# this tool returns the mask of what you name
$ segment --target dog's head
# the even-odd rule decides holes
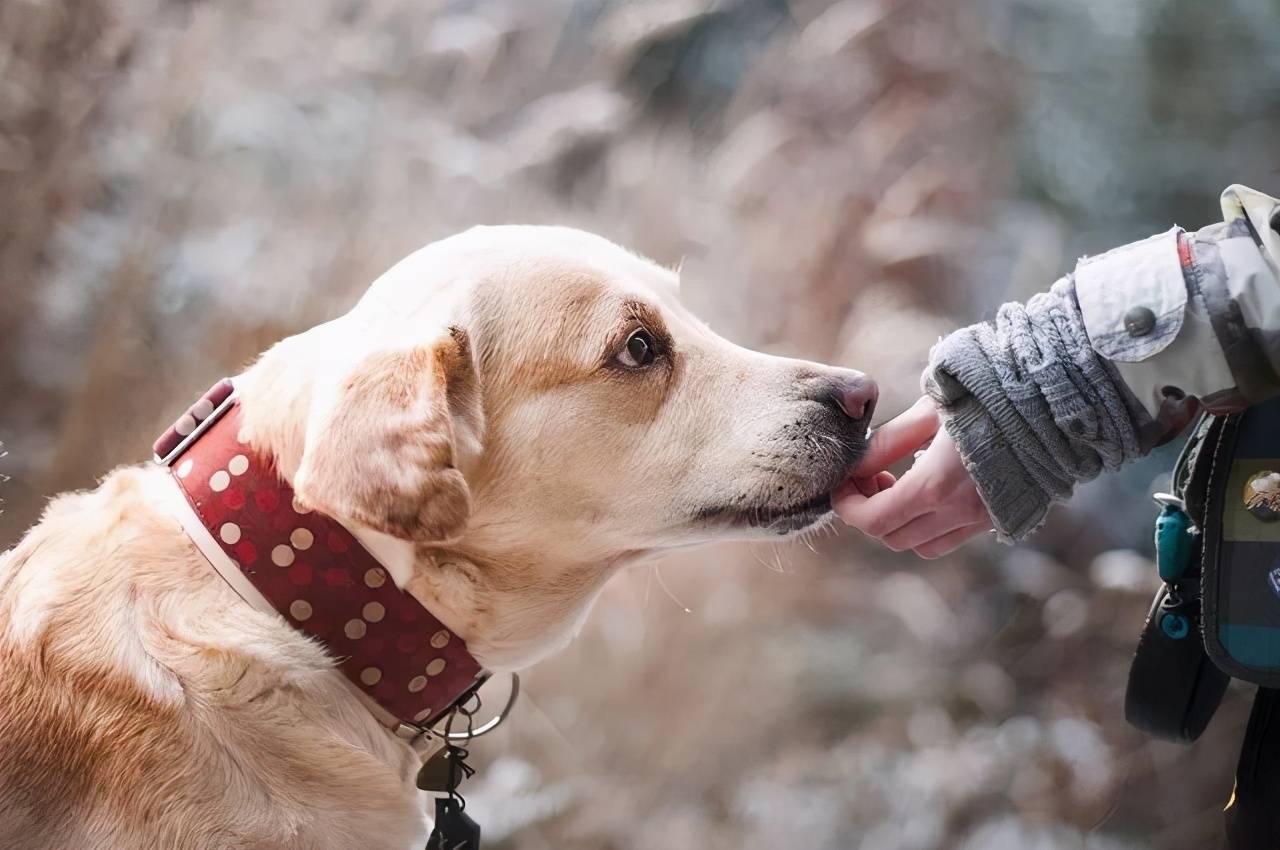
[[[772,538],[801,531],[829,517],[829,494],[861,453],[877,390],[861,373],[752,352],[718,336],[679,304],[677,275],[596,236],[558,227],[475,228],[420,250],[382,276],[348,315],[277,345],[241,382],[250,436],[273,451],[301,501],[350,525],[399,540],[415,565],[404,583],[463,635],[479,659],[495,667],[524,664],[569,633],[613,568],[658,550],[721,539]]]

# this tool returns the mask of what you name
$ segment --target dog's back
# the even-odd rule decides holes
[[[159,694],[122,670],[125,665],[144,668],[149,662],[134,630],[128,627],[132,560],[140,547],[166,545],[156,515],[141,508],[133,473],[119,473],[98,491],[62,496],[51,503],[43,519],[0,563],[0,706],[0,834],[0,847],[65,847],[104,842],[109,836],[127,847],[129,824],[139,818],[160,816],[159,800],[137,780],[163,763],[182,761],[175,693]]]
[[[402,758],[358,706],[346,727],[329,689],[333,687],[329,660],[281,623],[241,605],[192,549],[176,523],[155,504],[171,495],[159,470],[125,469],[114,473],[95,491],[59,496],[16,548],[0,556],[0,768],[0,849],[369,846],[370,834],[392,846],[406,846],[418,836],[391,832],[421,828],[422,818],[405,817],[405,807],[422,811],[406,782],[387,783],[387,761]],[[305,714],[311,702],[338,715],[337,729]]]

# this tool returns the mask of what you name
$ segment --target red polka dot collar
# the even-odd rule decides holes
[[[424,731],[469,697],[488,675],[467,650],[464,642],[418,602],[395,585],[386,569],[338,521],[295,504],[292,488],[277,474],[273,459],[238,441],[240,412],[231,381],[224,379],[202,396],[154,445],[156,460],[167,466],[195,516],[181,518],[189,535],[217,571],[251,605],[278,613],[294,627],[322,644],[376,716],[403,739],[422,741]]]

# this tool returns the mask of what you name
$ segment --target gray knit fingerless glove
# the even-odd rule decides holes
[[[1091,480],[1103,470],[1112,470],[1144,454],[1138,431],[1150,419],[1124,387],[1113,367],[1093,351],[1083,324],[1072,278],[1068,276],[1024,304],[1008,303],[1000,308],[994,323],[976,324],[953,333],[934,346],[922,382],[924,391],[940,405],[946,426],[990,513],[1000,539],[1008,543],[1026,538],[1042,524],[1052,504],[1068,499],[1076,482]]]

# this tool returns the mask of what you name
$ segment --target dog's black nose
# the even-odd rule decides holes
[[[833,402],[851,419],[861,423],[869,422],[878,399],[878,386],[873,380],[859,373],[856,377],[840,378],[833,383],[830,391]]]

